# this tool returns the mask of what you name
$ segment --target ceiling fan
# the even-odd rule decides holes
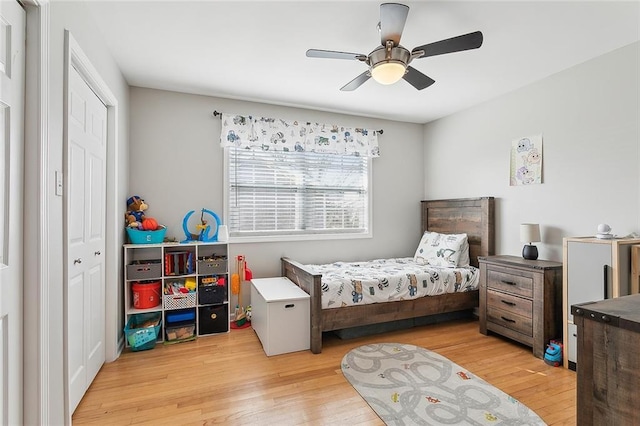
[[[419,91],[433,84],[434,80],[409,65],[415,59],[479,48],[483,41],[483,34],[478,31],[416,47],[410,51],[399,44],[403,29],[408,15],[409,7],[405,5],[396,3],[385,3],[380,5],[380,20],[378,27],[381,37],[381,44],[368,55],[336,51],[309,49],[306,53],[306,57],[358,60],[367,64],[370,68],[341,88],[342,91],[353,91],[372,77],[381,84],[392,84],[403,78]]]

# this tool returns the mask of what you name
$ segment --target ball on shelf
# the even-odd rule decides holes
[[[157,221],[153,218],[145,218],[142,222],[142,229],[148,231],[154,231],[158,229],[158,225]]]

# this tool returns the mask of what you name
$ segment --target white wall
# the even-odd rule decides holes
[[[63,132],[64,114],[63,97],[64,85],[65,29],[69,30],[118,101],[119,108],[117,118],[118,124],[117,145],[107,147],[107,249],[106,257],[107,293],[110,297],[106,300],[107,324],[106,354],[108,361],[116,356],[122,307],[117,305],[122,299],[121,266],[121,248],[124,238],[121,228],[121,212],[125,205],[125,196],[128,186],[128,156],[129,87],[92,22],[82,2],[38,2],[43,24],[39,24],[35,7],[31,7],[27,39],[37,35],[32,32],[39,26],[46,32],[45,45],[39,47],[49,54],[42,55],[29,52],[29,58],[43,57],[48,71],[45,97],[48,127],[44,131],[47,142],[44,152],[38,152],[40,141],[26,139],[26,175],[35,176],[40,175],[38,157],[42,155],[47,166],[42,180],[30,178],[26,180],[30,186],[25,188],[25,204],[39,209],[26,217],[36,218],[35,223],[40,223],[40,214],[47,223],[46,242],[28,241],[32,249],[25,252],[35,260],[40,261],[41,252],[48,259],[44,271],[35,271],[25,261],[25,405],[24,416],[25,424],[65,424],[68,420],[64,400],[65,373],[63,333],[64,329],[63,232],[63,198],[54,194],[54,172],[63,170],[64,150]],[[39,64],[34,64],[27,71],[28,94],[40,91],[38,80]],[[38,280],[38,276],[44,276],[48,299],[48,311],[42,319],[39,310],[41,293]],[[37,127],[43,118],[29,112],[26,125]],[[44,201],[37,198],[40,192],[44,194]],[[38,324],[44,324],[46,329],[38,330]],[[35,48],[33,40],[28,43],[29,48]],[[41,342],[48,342],[48,347],[41,347]],[[48,187],[39,187],[44,180]],[[31,229],[24,234],[34,234]],[[116,206],[115,200],[122,200]]]
[[[247,102],[133,87],[131,91],[130,195],[140,195],[148,202],[150,215],[169,227],[168,234],[183,240],[182,219],[189,210],[211,209],[221,216],[223,209],[223,193],[222,150],[219,145],[221,118],[211,116],[214,111],[290,119],[298,119],[385,130],[379,138],[381,157],[373,159],[373,239],[366,239],[248,244],[235,244],[231,246],[232,255],[244,254],[255,277],[280,276],[280,257],[287,256],[305,262],[318,262],[393,256],[412,256],[420,237],[420,200],[423,193],[422,172],[422,125],[397,122]]]
[[[496,253],[520,255],[523,246],[519,239],[519,224],[526,222],[540,223],[543,242],[538,244],[541,259],[562,261],[562,237],[594,235],[598,223],[608,223],[616,234],[622,236],[639,231],[640,168],[639,43],[635,43],[549,77],[536,83],[484,104],[425,125],[424,136],[425,145],[424,162],[425,198],[449,198],[486,195],[496,197]],[[509,165],[511,141],[516,138],[543,133],[543,185],[509,187]]]

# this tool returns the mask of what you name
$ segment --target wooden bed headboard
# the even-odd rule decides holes
[[[471,265],[478,267],[478,256],[486,256],[493,255],[495,250],[494,213],[494,197],[482,197],[480,198],[448,199],[444,200],[426,200],[421,202],[422,208],[422,232],[429,231],[443,233],[464,233],[468,235]]]

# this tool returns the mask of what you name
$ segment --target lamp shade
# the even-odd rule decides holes
[[[539,224],[532,224],[528,223],[526,224],[520,224],[520,241],[524,243],[541,242]]]

